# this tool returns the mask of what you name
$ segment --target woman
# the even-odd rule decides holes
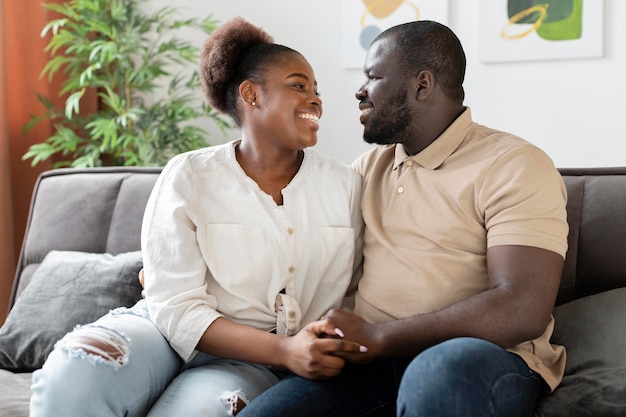
[[[340,372],[345,362],[331,353],[337,351],[363,352],[367,348],[341,339],[342,333],[320,318],[329,308],[342,306],[345,294],[355,291],[361,259],[360,179],[350,168],[307,148],[316,144],[322,108],[312,67],[297,51],[274,43],[267,33],[238,17],[220,27],[207,40],[202,51],[201,76],[206,97],[213,107],[231,116],[241,129],[241,140],[175,156],[162,172],[147,205],[142,231],[146,298],[133,308],[115,311],[91,325],[74,330],[60,341],[42,369],[34,374],[30,416],[194,416],[234,416],[243,406],[290,372],[312,379],[332,377]]]

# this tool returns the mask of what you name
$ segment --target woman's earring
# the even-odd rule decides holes
[[[252,106],[256,106],[256,102],[254,100],[251,104]]]

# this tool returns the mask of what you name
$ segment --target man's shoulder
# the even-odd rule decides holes
[[[532,144],[527,140],[522,138],[512,133],[475,123],[472,128],[470,134],[470,138],[474,140],[488,141],[500,144],[504,147],[514,147]]]
[[[509,132],[496,129],[477,124],[475,124],[469,136],[469,140],[465,145],[471,153],[471,149],[478,153],[486,160],[497,160],[504,157],[513,159],[517,156],[526,155],[531,155],[539,159],[550,158],[545,151],[530,141]]]

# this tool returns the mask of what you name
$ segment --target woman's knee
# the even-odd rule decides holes
[[[56,343],[52,352],[48,357],[42,369],[47,374],[46,381],[76,381],[76,389],[81,388],[80,381],[87,381],[91,383],[102,380],[103,371],[108,369],[117,374],[124,368],[131,366],[133,372],[140,374],[142,366],[158,358],[160,363],[171,363],[170,373],[179,367],[179,358],[171,349],[158,330],[149,320],[129,309],[114,311],[96,322],[78,327],[67,334]]]
[[[135,411],[143,415],[180,369],[181,360],[148,319],[129,314],[110,315],[94,323],[77,328],[58,341],[42,368],[33,374],[31,409],[42,411],[37,416],[54,415],[45,410],[71,409],[76,411],[73,415],[80,415],[85,407],[93,406],[102,411],[98,415],[134,415]]]
[[[151,322],[133,309],[122,308],[113,311],[96,322],[81,326],[68,333],[55,344],[54,351],[60,351],[64,357],[73,362],[107,366],[117,369],[128,364],[131,351],[130,347],[132,338],[135,349],[140,349],[144,339],[154,348],[158,338],[162,338]],[[149,336],[152,332],[156,336]]]
[[[42,368],[33,375],[33,394],[49,396],[51,401],[57,398],[63,401],[68,401],[72,398],[81,401],[82,396],[90,394],[85,390],[92,390],[96,381],[101,380],[103,368],[114,370],[127,365],[129,354],[129,340],[123,335],[106,328],[88,325],[77,329],[67,334],[57,342],[54,349],[48,357]]]
[[[122,334],[109,328],[89,325],[82,327],[68,334],[57,343],[56,349],[64,350],[71,357],[78,357],[94,364],[102,364],[109,365],[115,368],[126,365],[129,357],[129,339]]]

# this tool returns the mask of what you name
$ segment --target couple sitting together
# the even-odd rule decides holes
[[[552,314],[567,246],[566,190],[549,156],[524,139],[474,123],[464,100],[465,55],[459,40],[448,27],[428,20],[402,24],[386,30],[371,43],[364,64],[365,81],[356,93],[365,142],[377,144],[349,167],[310,148],[316,144],[322,106],[313,69],[300,53],[274,42],[266,32],[238,17],[216,29],[204,44],[200,66],[205,95],[212,106],[232,118],[241,129],[240,140],[174,156],[161,173],[147,205],[141,230],[146,297],[132,308],[117,310],[64,336],[41,369],[33,374],[31,416],[97,417],[246,416],[351,416],[531,416],[541,396],[557,387],[565,369],[565,347],[549,344],[554,322]]]

